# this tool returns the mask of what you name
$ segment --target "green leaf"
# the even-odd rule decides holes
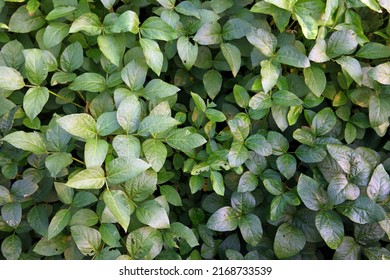
[[[158,2],[164,7],[168,9],[172,9],[176,6],[175,5],[176,0],[157,0],[157,2]]]
[[[136,158],[127,160],[123,158],[116,158],[109,163],[106,169],[107,175],[107,180],[110,185],[120,184],[126,181],[139,175],[150,167],[150,165],[144,161],[140,159]]]
[[[76,7],[70,6],[60,6],[56,7],[47,14],[45,19],[49,21],[57,19],[68,16],[69,15],[75,10],[76,10]]]
[[[254,110],[268,109],[269,108],[273,105],[272,104],[271,96],[261,91],[259,92],[253,96],[251,98],[249,102],[249,107]]]
[[[101,240],[101,236],[98,230],[85,226],[79,225],[75,225],[77,226],[73,226],[69,229],[71,230],[71,235],[78,248],[82,254],[88,256],[92,256],[96,254],[100,249]]]
[[[250,23],[242,19],[238,18],[231,18],[233,19],[229,19],[223,26],[223,30],[222,33],[223,39],[228,41],[236,39],[239,39],[245,36],[251,30],[252,26]]]
[[[238,141],[239,142],[244,142],[247,137],[248,137],[250,130],[250,126],[251,124],[248,115],[244,114],[245,113],[241,113],[236,115],[233,119],[229,120],[228,123],[229,127],[234,139]]]
[[[193,133],[186,129],[175,129],[170,132],[166,138],[166,141],[169,146],[175,149],[185,152],[191,151],[191,150],[201,146],[207,142],[205,138],[201,135],[197,133]]]
[[[334,260],[358,260],[359,258],[361,253],[361,249],[359,245],[353,238],[349,236],[345,236],[342,241],[342,242],[338,247],[333,257]]]
[[[222,43],[220,46],[222,53],[229,65],[231,70],[234,77],[236,77],[237,74],[241,66],[241,53],[239,49],[234,45],[229,43]]]
[[[273,246],[275,254],[279,259],[284,259],[292,257],[296,255],[305,247],[306,241],[304,234],[302,231],[284,222],[283,224],[279,226],[275,236],[274,246]]]
[[[179,88],[160,79],[153,79],[146,85],[144,90],[143,93],[143,97],[147,99],[148,100],[159,99],[163,99],[174,95],[181,90]]]
[[[54,186],[58,197],[61,202],[65,204],[70,204],[73,202],[74,196],[74,189],[73,189],[69,187],[65,184],[60,182],[54,182]]]
[[[27,50],[23,50],[23,54],[25,58],[25,64],[26,74],[28,79],[32,84],[37,85],[41,85],[46,78],[48,74],[48,68],[46,63],[44,59],[43,51],[39,49],[29,49]]]
[[[284,177],[288,180],[292,178],[296,172],[297,164],[296,160],[294,156],[289,154],[285,154],[278,157],[276,161],[278,170],[279,170]]]
[[[23,78],[20,73],[16,70],[12,68],[4,66],[0,66],[0,72],[2,73],[0,77],[0,88],[4,90],[9,90],[11,91],[20,89],[24,87],[25,85]]]
[[[229,151],[228,156],[228,160],[230,167],[238,167],[242,165],[248,158],[249,157],[249,153],[247,149],[244,144],[244,143],[237,141],[233,141],[233,142]]]
[[[356,33],[354,31],[350,30],[338,30],[340,31],[335,31],[329,38],[326,49],[326,55],[332,58],[338,57],[338,56],[351,54],[355,50],[358,45]]]
[[[287,10],[292,11],[293,8],[295,4],[298,0],[267,0],[264,2],[270,3],[280,8]]]
[[[58,152],[60,153],[54,153],[48,156],[45,160],[45,165],[48,170],[49,170],[50,174],[53,178],[57,177],[59,173],[73,162],[72,155],[69,153]]]
[[[386,85],[390,85],[390,77],[389,79],[390,73],[390,62],[386,62],[378,65],[371,70],[370,69],[369,75],[372,79],[382,84]]]
[[[96,167],[87,168],[87,169],[81,171],[69,179],[66,185],[72,188],[79,189],[98,189],[102,188],[105,182],[105,177],[104,170],[100,167],[96,166]]]
[[[16,200],[22,200],[30,196],[35,193],[38,189],[39,188],[37,184],[29,179],[23,179],[15,181],[12,185],[11,190],[12,194]]]
[[[273,60],[265,60],[261,61],[261,81],[264,92],[267,93],[277,84],[279,77],[281,73],[281,69],[280,64],[276,62]]]
[[[7,142],[17,148],[23,150],[28,151],[35,154],[43,154],[47,152],[46,150],[45,141],[43,137],[40,133],[34,132],[29,132],[27,133],[23,131],[16,131],[5,136],[2,140]]]
[[[348,122],[346,125],[344,133],[344,137],[347,144],[350,144],[356,139],[357,133],[356,129],[354,125]]]
[[[137,176],[127,181],[124,186],[126,192],[133,201],[138,202],[143,201],[148,198],[156,191],[157,187],[156,188],[158,178],[156,172],[150,169],[149,169]]]
[[[315,44],[311,50],[308,58],[312,61],[319,63],[321,63],[329,61],[330,59],[326,53],[327,45],[326,41],[323,39],[318,38]]]
[[[92,204],[98,201],[95,195],[88,191],[79,191],[81,192],[77,192],[73,199],[72,206],[75,208],[81,208]]]
[[[12,15],[9,21],[9,31],[17,33],[29,33],[29,32],[37,30],[43,26],[46,22],[40,10],[36,10],[31,16],[28,10],[26,5],[22,5],[24,6],[19,7]]]
[[[348,201],[342,204],[337,206],[337,211],[350,219],[354,222],[360,224],[375,223],[384,220],[386,216],[384,209],[378,204],[377,204],[367,197],[361,196],[353,201]]]
[[[97,40],[99,48],[104,55],[110,62],[119,67],[123,58],[126,48],[126,37],[122,34],[115,34],[111,35],[102,35],[98,36]]]
[[[324,210],[326,211],[321,211],[316,214],[315,223],[318,230],[320,234],[326,243],[330,248],[334,250],[338,248],[342,241],[344,236],[344,226],[342,221],[339,215],[335,212],[331,210]]]
[[[379,136],[383,137],[386,133],[389,126],[390,107],[390,103],[386,95],[381,94],[377,95],[376,94],[372,94],[369,99],[369,121],[371,126]]]
[[[351,57],[347,56],[343,56],[335,60],[341,66],[343,71],[347,72],[352,79],[359,85],[361,85],[363,80],[363,73],[359,61]]]
[[[128,134],[134,133],[138,128],[140,124],[141,118],[141,103],[135,95],[131,95],[122,100],[118,108],[117,113],[117,120],[119,124],[125,131]]]
[[[249,105],[250,96],[249,95],[245,88],[237,84],[235,86],[234,84],[233,90],[234,98],[238,106],[239,106],[242,108],[247,108]]]
[[[315,180],[303,174],[301,174],[298,181],[297,190],[299,195],[306,207],[313,211],[317,211],[322,209],[328,204],[328,199],[325,190],[321,188]]]
[[[376,42],[369,42],[359,49],[355,56],[360,58],[371,59],[377,59],[386,58],[390,57],[390,47]]]
[[[375,0],[361,0],[361,2],[365,4],[368,7],[374,11],[380,13],[382,13],[381,9],[377,1]]]
[[[68,24],[57,22],[53,22],[55,23],[50,23],[45,29],[43,36],[43,42],[46,48],[51,48],[59,44],[66,38],[69,33],[70,28]]]
[[[96,73],[84,73],[78,76],[77,76],[75,80],[68,86],[68,88],[74,91],[82,91],[97,92],[101,92],[105,90],[106,88],[106,82],[105,78],[101,75]]]
[[[93,139],[96,138],[96,122],[91,115],[84,113],[77,114],[73,114],[67,115],[58,119],[57,118],[57,123],[66,131],[76,137],[80,138],[84,141],[91,138]]]
[[[143,86],[145,82],[148,68],[144,60],[138,59],[134,59],[123,68],[121,72],[121,77],[122,79],[128,87],[132,90],[140,90]]]
[[[315,135],[319,136],[323,136],[330,132],[336,124],[337,120],[337,119],[334,113],[331,108],[324,108],[319,112],[315,115],[312,121],[312,129]]]
[[[203,79],[203,83],[207,93],[210,98],[213,99],[217,96],[221,89],[223,80],[222,76],[218,71],[214,70],[209,70],[204,74]]]
[[[327,81],[324,73],[320,68],[316,67],[309,67],[311,68],[306,68],[303,70],[305,81],[305,83],[314,94],[318,97],[320,97],[324,91],[325,90]]]
[[[276,196],[281,195],[284,191],[285,188],[280,180],[272,179],[264,179],[263,182],[264,186],[269,193]]]
[[[201,28],[200,27],[197,31],[193,39],[196,42],[201,45],[211,45],[218,44],[222,43],[222,30],[220,24],[217,22],[212,22],[204,24]]]
[[[44,237],[36,243],[35,248],[34,246],[33,252],[42,256],[46,256],[48,257],[60,255],[64,252],[67,246],[67,244],[66,239],[64,235],[59,235],[49,240],[45,237]]]
[[[234,1],[232,0],[211,0],[211,1],[210,5],[214,12],[219,13],[217,14],[221,13],[230,8],[234,5]]]
[[[287,153],[289,147],[289,143],[285,137],[281,134],[275,131],[269,131],[268,134],[267,138],[268,144],[269,142],[272,147],[273,153],[275,155],[281,155]]]
[[[238,226],[240,230],[242,236],[245,241],[252,246],[257,246],[260,242],[262,240],[263,234],[263,230],[262,225],[260,220],[256,215],[252,214],[248,214],[243,216],[239,219]]]
[[[217,210],[217,211],[212,214],[207,223],[207,227],[212,230],[221,232],[232,231],[236,229],[238,225],[239,221],[238,217],[237,216],[237,211],[232,208],[228,206],[227,206]]]
[[[295,5],[293,9],[294,10],[294,14],[298,21],[298,22],[301,26],[303,35],[308,39],[316,39],[318,31],[318,24],[317,20],[312,17],[308,11],[309,10],[311,13],[310,9],[305,8],[302,4],[302,7]],[[298,3],[302,1],[298,1]]]
[[[249,42],[259,50],[263,54],[268,57],[272,57],[274,55],[276,48],[277,44],[277,40],[275,36],[271,33],[265,30],[260,28],[258,29],[253,28],[251,31],[246,34],[246,37]]]
[[[20,223],[22,218],[22,207],[20,203],[18,202],[11,202],[3,205],[1,209],[1,213],[2,219],[8,225],[13,228],[17,228]]]
[[[166,131],[180,124],[177,120],[171,117],[167,116],[148,116],[142,120],[139,126],[138,131],[138,135],[145,136],[147,136],[151,134],[154,134]]]
[[[84,150],[84,154],[85,164],[87,168],[89,168],[97,166],[101,166],[103,163],[105,161],[109,146],[107,142],[105,140],[97,139],[88,139],[85,146]]]
[[[132,259],[152,259],[156,257],[161,251],[163,246],[163,241],[162,236],[159,230],[149,227],[145,227],[134,230],[130,233],[127,238],[126,243],[126,247],[128,251],[129,255]]]
[[[194,247],[199,245],[197,238],[192,230],[186,226],[181,223],[177,222],[175,222],[170,225],[169,232],[170,233],[175,236],[177,236],[183,239],[187,242],[190,247]]]
[[[58,115],[55,115],[53,119],[50,122],[48,128],[46,132],[46,142],[48,150],[53,151],[59,151],[57,152],[65,151],[68,147],[67,145],[70,139],[71,139],[71,135],[66,131],[60,127],[56,120],[58,119]]]
[[[195,63],[198,55],[198,44],[195,42],[193,45],[190,41],[188,37],[184,36],[183,36],[179,38],[177,42],[177,46],[178,54],[183,64],[187,70],[190,70]]]
[[[139,20],[138,16],[135,12],[131,11],[126,11],[120,15],[115,21],[113,25],[111,27],[111,31],[115,33],[128,32],[132,32],[130,33],[137,34],[139,31]]]
[[[223,196],[225,191],[225,187],[223,177],[221,173],[217,171],[210,171],[210,178],[212,185],[212,187],[216,194]]]
[[[164,185],[160,187],[160,189],[161,195],[165,196],[166,199],[168,203],[173,205],[176,206],[183,206],[181,198],[179,194],[175,188],[169,185]]]
[[[122,190],[106,190],[103,194],[103,198],[104,202],[117,221],[121,225],[125,232],[127,232],[128,227],[130,223],[130,216],[132,212],[130,207],[130,203],[129,199],[126,195]]]
[[[114,224],[110,224],[102,223],[99,228],[99,232],[104,243],[105,243],[111,247],[121,247],[121,245],[119,242],[120,238],[120,234],[117,228]]]
[[[134,136],[130,135],[117,135],[112,142],[112,145],[116,153],[116,154],[125,159],[126,159],[130,160],[135,158],[139,158],[141,153],[141,147],[140,140]]]
[[[149,226],[156,229],[162,229],[169,228],[170,226],[169,218],[166,212],[162,206],[157,202],[154,200],[148,200],[140,205],[136,210],[136,215],[140,222]]]
[[[98,216],[93,210],[89,209],[80,209],[72,215],[71,222],[70,220],[69,226],[79,225],[88,226],[92,226],[96,225],[99,221],[99,217]]]
[[[249,171],[245,171],[241,176],[237,187],[237,192],[250,192],[256,189],[256,188],[258,184],[258,180],[257,176]]]
[[[206,116],[210,121],[217,122],[224,122],[226,120],[226,116],[223,114],[224,113],[215,109],[209,108],[205,111]]]
[[[96,126],[97,132],[100,136],[106,136],[111,134],[121,128],[117,120],[117,112],[106,112],[102,114],[101,114],[97,120]]]
[[[329,184],[327,192],[328,192],[328,196],[330,200],[333,204],[337,205],[344,202],[346,200],[353,200],[357,199],[360,194],[360,190],[359,189],[355,184],[351,183],[348,182],[348,180],[344,174],[337,174],[337,175],[333,177]]]
[[[28,116],[30,120],[31,120],[35,119],[42,110],[45,105],[49,99],[49,92],[47,88],[45,87],[33,87],[35,88],[30,88],[25,95],[23,99],[23,107],[27,116]]]
[[[390,192],[390,179],[389,175],[382,164],[381,164],[377,166],[372,174],[371,178],[367,187],[367,194],[370,199],[374,201],[381,202],[385,201],[388,196],[389,196]]]
[[[146,19],[143,23],[140,28],[142,36],[148,38],[148,39],[157,40],[170,41],[178,38],[175,30],[163,20],[160,18],[155,16],[151,16]]]
[[[58,211],[57,211],[50,222],[48,229],[48,240],[50,240],[55,237],[62,232],[63,229],[69,224],[71,217],[70,209],[62,209]]]
[[[272,100],[274,105],[283,106],[283,107],[290,106],[297,106],[303,104],[302,100],[301,100],[293,93],[289,91],[285,90],[279,90],[281,91],[274,92],[272,95]]]
[[[22,252],[22,244],[21,240],[16,234],[12,234],[4,239],[1,245],[1,251],[3,256],[8,260],[18,260]]]
[[[297,48],[287,45],[285,45],[280,48],[277,53],[277,58],[280,63],[295,67],[301,68],[305,68],[310,67],[310,62],[309,60],[304,53],[300,52]]]
[[[167,150],[165,146],[161,141],[153,139],[148,139],[143,142],[142,147],[145,157],[150,165],[151,165],[152,169],[156,171],[156,172],[160,171],[164,164],[167,156]]]
[[[97,15],[93,13],[86,13],[74,20],[70,28],[69,33],[83,32],[85,35],[90,36],[96,36],[101,34],[102,30],[102,26],[99,19]]]
[[[150,39],[145,38],[141,38],[139,42],[142,48],[145,59],[148,66],[159,76],[161,72],[163,64],[163,54],[160,49],[159,45],[154,41]]]
[[[66,72],[72,72],[82,66],[83,60],[83,49],[81,44],[77,41],[76,41],[65,48],[61,55],[60,60],[61,69]]]
[[[10,202],[12,202],[11,194],[10,193],[9,189],[5,187],[0,185],[0,206]]]

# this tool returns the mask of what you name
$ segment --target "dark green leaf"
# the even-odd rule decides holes
[[[386,58],[390,57],[390,47],[379,43],[374,42],[370,42],[366,44],[361,48],[359,50],[356,54],[356,58],[357,57],[368,59],[375,59]]]
[[[16,33],[28,33],[32,31],[37,30],[42,27],[45,23],[46,22],[40,10],[36,10],[32,15],[30,15],[26,5],[22,5],[24,6],[19,7],[12,15],[9,21],[9,30]]]
[[[49,240],[45,237],[38,241],[35,246],[33,250],[36,253],[42,256],[47,256],[47,257],[60,255],[65,251],[67,243],[66,241],[66,237],[63,235],[59,235]]]
[[[173,148],[176,149],[186,152],[187,152],[202,145],[206,143],[206,141],[203,136],[199,134],[190,132],[189,130],[185,129],[176,129],[171,132],[168,135],[166,139],[167,144]]]
[[[304,54],[294,47],[287,45],[285,45],[280,48],[277,53],[277,58],[280,63],[295,67],[301,68],[305,68],[310,67],[310,62],[306,55]]]
[[[332,109],[328,108],[324,108],[319,112],[315,115],[312,121],[312,129],[314,133],[318,136],[323,136],[331,131],[336,124],[337,120],[337,119]]]
[[[22,244],[21,240],[17,235],[13,234],[4,239],[1,245],[1,251],[4,257],[8,260],[18,260],[22,252]]]
[[[148,69],[146,64],[144,60],[138,59],[134,59],[123,68],[121,72],[121,77],[122,79],[131,90],[138,90],[142,88],[146,79],[147,69]]]
[[[302,104],[303,102],[293,93],[289,91],[285,90],[282,90],[275,92],[272,94],[272,98],[273,104],[280,106],[297,106]]]
[[[245,146],[251,150],[255,151],[258,154],[264,156],[268,156],[272,154],[272,147],[268,142],[264,136],[260,134],[256,134],[249,136],[245,141]]]
[[[286,223],[284,223],[278,227],[275,237],[274,245],[274,249],[276,256],[280,259],[284,259],[292,257],[298,254],[302,250],[306,243],[305,237],[302,231]]]
[[[378,222],[384,220],[386,217],[384,209],[378,204],[377,204],[367,197],[361,196],[353,201],[348,201],[342,204],[337,207],[337,211],[349,218],[355,223],[364,224]]]
[[[20,223],[22,218],[22,207],[20,203],[18,202],[11,202],[4,204],[1,209],[1,214],[2,218],[6,224],[7,223],[10,227],[16,228]]]
[[[176,93],[180,91],[181,90],[177,87],[162,80],[158,79],[152,79],[146,86],[143,92],[143,96],[147,99],[149,100],[166,98],[176,94]]]
[[[54,22],[55,23],[50,23],[46,28],[43,35],[43,41],[46,48],[51,48],[61,43],[66,37],[69,33],[69,25],[64,23]]]
[[[341,243],[343,239],[344,235],[344,226],[342,221],[339,215],[335,212],[331,210],[324,210],[326,211],[321,211],[317,213],[315,223],[318,230],[328,246],[332,249],[336,249]]]
[[[72,72],[77,69],[82,65],[83,61],[83,52],[82,45],[78,42],[77,41],[67,46],[62,53],[60,59],[60,63],[62,70],[68,72]]]
[[[70,84],[68,88],[74,91],[83,91],[96,92],[100,92],[104,91],[106,87],[106,83],[105,79],[102,75],[95,73],[85,73],[78,76],[77,76],[75,80]]]
[[[23,54],[25,58],[25,64],[26,74],[28,79],[32,84],[37,85],[41,85],[46,78],[48,74],[48,67],[44,59],[44,55],[42,50],[38,49],[29,49],[27,50],[23,50]]]
[[[263,230],[260,219],[255,215],[253,214],[247,214],[249,215],[245,215],[240,218],[238,224],[239,228],[244,240],[248,243],[253,246],[257,246],[260,242],[262,238],[263,234]]]
[[[297,190],[299,195],[306,207],[314,211],[322,210],[327,204],[328,200],[325,190],[321,188],[315,180],[303,174],[302,173],[298,180]]]
[[[169,185],[164,185],[160,187],[161,196],[162,195],[166,197],[167,202],[175,206],[183,206],[181,198],[179,194],[175,188]]]
[[[227,43],[222,43],[220,46],[223,54],[230,67],[231,70],[234,77],[236,77],[237,74],[241,66],[241,53],[239,49],[235,46],[233,44]]]
[[[287,180],[288,180],[293,177],[296,171],[297,165],[297,164],[296,160],[294,156],[289,154],[285,154],[278,157],[276,162],[277,164],[278,169]]]
[[[358,260],[361,253],[361,249],[359,245],[352,237],[346,236],[345,236],[342,241],[342,242],[338,247],[333,257],[334,260]]]
[[[305,82],[306,84],[313,93],[318,97],[320,97],[324,91],[326,87],[326,77],[324,73],[320,68],[316,67],[311,67],[309,68],[305,68],[303,72],[304,74]]]
[[[45,87],[35,87],[29,89],[24,97],[23,102],[23,107],[27,116],[32,120],[40,113],[45,105],[49,99],[49,92],[47,88]]]
[[[236,210],[228,206],[221,208],[214,213],[212,214],[207,223],[207,227],[210,229],[217,231],[225,232],[226,231],[232,231],[236,229],[238,225],[239,219],[238,219]]]
[[[220,91],[222,86],[223,78],[221,74],[218,71],[214,70],[209,70],[204,74],[203,79],[203,83],[206,91],[208,95],[211,99],[213,99],[217,96]]]

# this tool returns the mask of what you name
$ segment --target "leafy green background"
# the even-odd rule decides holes
[[[390,0],[213,0],[209,1],[141,0],[43,0],[0,0],[0,227],[1,259],[390,259],[390,159],[389,125],[390,109]]]

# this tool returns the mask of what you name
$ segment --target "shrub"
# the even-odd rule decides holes
[[[8,1],[0,0],[0,35],[0,166],[0,224],[1,258],[12,259],[348,259],[385,259],[390,257],[389,142],[390,91],[389,0],[268,0],[264,1],[242,0],[181,1],[169,0],[108,0],[94,1],[80,0]]]

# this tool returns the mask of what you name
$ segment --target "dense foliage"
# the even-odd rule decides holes
[[[389,123],[390,109],[390,0],[213,0],[209,1],[141,0],[0,0],[0,209],[0,259],[340,259],[390,259],[390,159]]]

